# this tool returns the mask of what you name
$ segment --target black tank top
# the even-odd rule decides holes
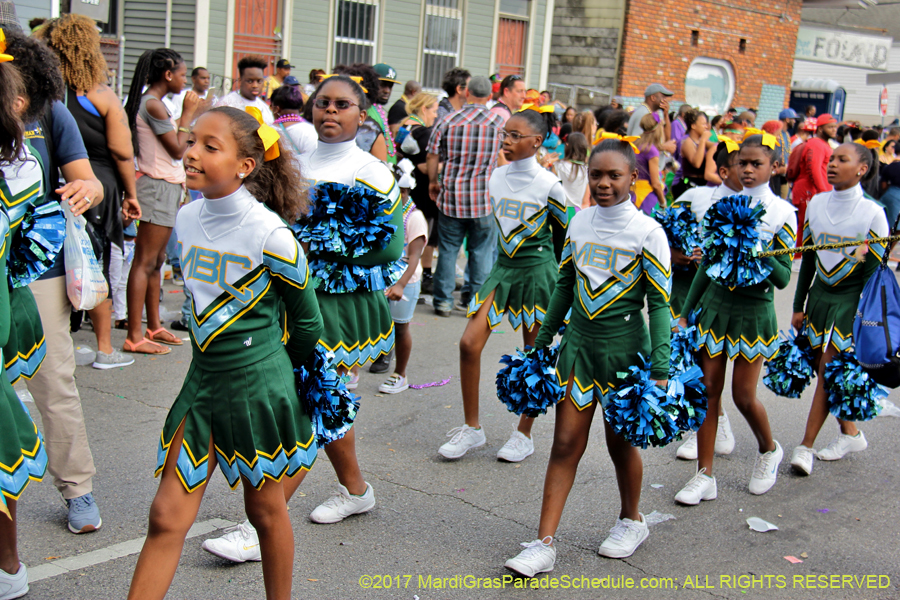
[[[704,151],[704,157],[699,167],[695,167],[682,155],[683,159],[682,164],[682,171],[685,178],[698,185],[705,185],[705,167],[706,157]],[[684,140],[681,144],[688,143],[693,144],[698,151],[702,151],[697,143],[688,136]]]
[[[121,247],[124,239],[121,215],[123,188],[115,162],[107,145],[105,121],[103,117],[90,111],[82,104],[82,100],[89,102],[86,97],[79,98],[74,90],[67,89],[66,105],[78,125],[94,174],[104,187],[104,201],[83,214],[93,226],[96,233],[103,233],[108,240]]]

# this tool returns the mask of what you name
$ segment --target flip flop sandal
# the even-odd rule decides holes
[[[142,338],[140,342],[136,343],[132,343],[130,340],[126,339],[122,350],[129,353],[134,353],[152,355],[163,355],[168,354],[172,351],[146,338]],[[140,349],[146,345],[147,345],[160,349],[157,351],[149,351],[145,349]]]
[[[159,329],[152,331],[148,329],[144,337],[156,343],[172,346],[183,346],[183,341],[163,327],[160,327]],[[169,341],[165,339],[157,339],[156,336],[161,332],[167,333],[173,337],[175,341]]]

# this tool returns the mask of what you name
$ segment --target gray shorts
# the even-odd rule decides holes
[[[164,227],[174,227],[177,211],[184,194],[183,187],[179,184],[174,184],[164,180],[154,179],[146,175],[138,178],[136,187],[138,200],[142,214],[140,221]]]

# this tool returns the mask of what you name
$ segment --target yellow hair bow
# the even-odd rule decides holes
[[[860,138],[853,142],[864,146],[869,149],[881,149],[881,143],[877,140],[872,140],[864,141]]]
[[[740,151],[740,144],[728,137],[723,135],[719,137],[719,141],[725,145],[726,149],[729,154],[736,151]]]
[[[14,57],[5,53],[7,45],[6,42],[5,34],[1,28],[0,31],[0,63],[13,61]]]
[[[640,151],[634,142],[639,139],[639,136],[623,136],[613,133],[607,132],[603,132],[599,137],[600,140],[609,139],[614,139],[628,143],[636,154],[640,154]]]
[[[368,90],[362,85],[363,77],[359,76],[354,76],[344,75],[358,84],[364,93],[368,94]],[[336,73],[320,75],[320,81],[323,81],[329,78],[343,75]]]
[[[526,110],[532,110],[541,113],[551,113],[555,110],[553,105],[546,105],[542,106],[530,103],[525,103],[522,107],[518,112],[522,112]]]
[[[744,140],[753,135],[762,135],[762,145],[770,148],[774,150],[776,147],[781,145],[779,140],[773,135],[762,130],[754,128],[745,128],[743,140]]]
[[[264,160],[269,161],[280,157],[280,151],[278,143],[280,136],[275,129],[264,122],[260,109],[253,107],[246,107],[245,111],[256,119],[260,125],[256,132],[262,141],[265,149]]]

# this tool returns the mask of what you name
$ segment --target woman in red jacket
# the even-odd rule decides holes
[[[798,223],[803,223],[806,207],[810,199],[815,195],[833,189],[827,180],[827,166],[833,150],[827,141],[835,137],[837,128],[837,119],[826,113],[819,116],[816,120],[816,135],[812,137],[798,150],[802,151],[799,174],[793,185],[792,202],[797,209],[797,217]]]

